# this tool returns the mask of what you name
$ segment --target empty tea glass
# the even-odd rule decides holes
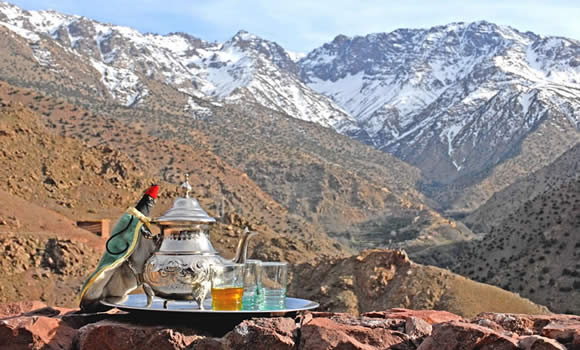
[[[261,262],[258,268],[259,288],[259,310],[279,310],[285,308],[286,289],[288,276],[288,264],[285,262]]]
[[[213,310],[241,310],[242,304],[242,297],[244,289],[244,264],[228,264],[224,265],[211,265],[210,268],[212,307]]]
[[[244,286],[242,306],[242,310],[257,310],[258,308],[259,280],[258,276],[259,268],[261,261],[252,259],[246,261],[245,265],[244,276]]]

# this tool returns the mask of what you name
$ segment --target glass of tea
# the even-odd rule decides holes
[[[213,310],[241,310],[242,306],[242,299],[244,288],[244,264],[229,264],[225,265],[211,265],[210,268],[212,307]]]

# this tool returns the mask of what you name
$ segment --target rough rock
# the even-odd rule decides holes
[[[295,339],[297,331],[297,327],[294,319],[280,317],[282,318],[260,318],[244,321],[237,326],[225,336],[228,346],[233,349],[263,350],[274,349],[293,349],[295,346]]]
[[[529,315],[485,313],[469,320],[445,311],[397,309],[368,313],[359,316],[347,313],[317,312],[306,312],[295,317],[256,318],[234,322],[221,318],[213,322],[206,320],[196,323],[190,318],[182,319],[160,315],[145,317],[112,310],[105,313],[82,313],[77,310],[53,308],[37,302],[23,302],[14,304],[0,304],[0,310],[9,316],[0,320],[0,349],[14,350],[27,349],[68,350],[123,350],[128,349],[184,350],[285,349],[291,350],[326,349],[359,349],[435,350],[506,349],[549,350],[580,349],[580,317],[569,315]]]
[[[314,318],[310,321],[301,327],[300,349],[304,350],[313,349],[317,350],[341,348],[367,350],[381,348],[388,348],[391,346],[399,345],[398,349],[412,348],[404,346],[407,341],[407,337],[402,333],[379,327],[375,328],[353,325],[346,325],[327,318]]]
[[[387,311],[373,312],[362,313],[363,316],[372,317],[386,318],[399,319],[405,319],[412,317],[419,318],[431,324],[463,319],[462,317],[446,311],[430,310],[412,310],[401,308],[394,308]]]
[[[527,350],[566,350],[566,347],[556,341],[555,340],[536,335],[531,335],[533,336],[528,336],[520,339],[519,344],[520,348]]]
[[[499,325],[504,329],[505,329],[520,335],[530,335],[537,331],[537,327],[542,327],[542,324],[547,324],[549,319],[548,317],[532,318],[527,315],[519,315],[487,312],[478,315],[476,319],[480,320],[487,319]]]
[[[488,319],[498,324],[504,329],[518,334],[519,335],[529,335],[541,333],[543,329],[551,323],[554,328],[555,335],[558,331],[558,329],[565,329],[574,325],[580,325],[580,317],[572,315],[528,315],[520,314],[498,313],[482,313],[477,316],[475,320]]]
[[[23,301],[25,302],[20,302],[0,304],[0,319],[7,318],[7,317],[16,316],[30,311],[47,307],[47,305],[42,302],[38,301]]]
[[[415,343],[420,342],[424,338],[432,334],[432,325],[428,323],[422,319],[414,317],[410,317],[406,320],[405,327],[405,333],[411,337]]]
[[[165,328],[161,326],[145,326],[133,324],[107,321],[102,321],[94,324],[87,325],[79,329],[75,341],[79,350],[118,350],[151,349],[166,350],[184,349],[200,336],[185,334],[177,330]]]
[[[225,339],[208,337],[204,337],[195,340],[188,348],[198,350],[226,350],[230,349]]]
[[[561,343],[566,345],[570,349],[576,349],[580,350],[580,321],[570,320],[564,320],[558,319],[550,322],[542,329],[541,334],[546,337],[554,339]]]
[[[497,323],[491,320],[483,318],[479,319],[475,318],[472,322],[473,323],[483,327],[486,327],[503,334],[512,337],[517,335],[513,332],[505,329]]]
[[[16,317],[0,321],[0,349],[10,350],[29,349],[58,350],[65,350],[72,349],[75,330],[63,323],[61,319],[43,316],[21,317]]]
[[[341,324],[355,326],[359,325],[364,327],[373,328],[381,328],[393,330],[403,333],[405,332],[405,320],[400,319],[396,319],[386,318],[385,319],[362,316],[357,317],[351,314],[341,313],[336,313],[325,316],[332,320]]]
[[[451,350],[491,349],[498,350],[518,349],[518,344],[515,338],[508,337],[488,328],[461,321],[453,321],[435,325],[431,336],[427,338],[418,348],[418,350],[438,350],[442,349]]]

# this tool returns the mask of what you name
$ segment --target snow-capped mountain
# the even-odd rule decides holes
[[[102,82],[117,101],[130,107],[149,94],[144,78],[160,81],[168,84],[192,96],[233,103],[243,98],[245,102],[251,101],[300,119],[315,122],[327,127],[331,127],[345,134],[361,134],[357,122],[330,99],[316,92],[301,82],[297,74],[300,70],[294,59],[279,45],[242,31],[225,43],[210,43],[184,33],[174,33],[167,35],[143,34],[131,28],[102,23],[79,16],[65,15],[52,11],[26,11],[7,3],[0,3],[0,24],[32,42],[39,40],[39,36],[53,39],[62,46],[90,59],[91,64],[102,75]],[[197,109],[196,105],[187,105],[184,109]]]
[[[203,68],[204,72],[199,74],[204,80],[211,83],[201,89],[205,95],[227,100],[231,102],[239,99],[252,100],[260,104],[286,113],[304,120],[314,121],[324,126],[331,127],[348,134],[355,133],[360,129],[354,119],[328,98],[314,91],[301,82],[298,75],[299,68],[286,51],[276,43],[261,39],[256,36],[241,30],[233,38],[222,45],[216,50],[209,50],[202,53],[196,63]]]
[[[331,128],[391,153],[422,169],[427,191],[447,192],[446,185],[463,190],[477,183],[474,205],[511,182],[511,169],[502,168],[498,176],[495,171],[512,159],[516,163],[520,176],[545,165],[579,141],[580,119],[580,41],[558,37],[545,37],[486,22],[458,23],[426,29],[400,29],[393,32],[350,38],[343,35],[304,56],[289,52],[277,44],[242,31],[223,43],[208,42],[184,33],[174,33],[166,35],[143,34],[131,28],[97,22],[87,18],[50,11],[27,11],[0,1],[0,25],[25,40],[38,64],[73,80],[81,74],[92,77],[83,82],[84,91],[112,97],[118,103],[134,108],[159,98],[158,87],[165,84],[190,96],[167,100],[188,115],[211,115],[210,103],[256,104]],[[66,73],[72,56],[83,63],[74,75]],[[54,56],[47,42],[67,52],[67,61]],[[492,176],[493,187],[481,180]]]
[[[351,38],[342,35],[310,53],[300,61],[302,79],[315,90],[328,96],[359,120],[377,146],[421,167],[430,177],[441,180],[459,176],[461,172],[476,173],[496,165],[506,157],[528,133],[549,116],[567,118],[570,126],[580,130],[580,41],[555,37],[544,38],[529,32],[522,33],[514,29],[483,22],[458,23],[421,30],[402,29],[391,32]]]

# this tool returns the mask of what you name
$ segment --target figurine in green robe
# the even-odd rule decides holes
[[[86,310],[94,310],[103,308],[99,301],[104,300],[113,303],[118,303],[123,301],[131,291],[142,285],[148,297],[148,306],[152,301],[153,293],[149,286],[143,283],[143,270],[145,262],[153,253],[157,247],[158,239],[152,235],[149,226],[150,219],[148,216],[157,196],[159,186],[153,185],[145,193],[136,206],[128,209],[118,221],[113,229],[112,235],[106,243],[106,250],[101,259],[95,272],[90,275],[81,290],[80,299],[80,308]]]

